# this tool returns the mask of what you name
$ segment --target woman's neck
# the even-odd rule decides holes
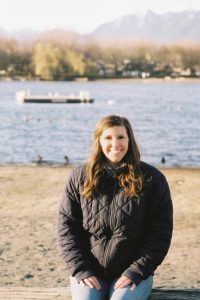
[[[107,161],[105,162],[106,166],[107,166],[113,169],[117,169],[119,167],[123,166],[123,162],[113,163],[109,161]]]

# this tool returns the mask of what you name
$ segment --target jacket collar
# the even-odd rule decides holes
[[[120,175],[124,173],[125,173],[125,172],[127,168],[126,164],[124,163],[123,162],[120,166],[114,167],[116,166],[112,166],[105,162],[103,168],[104,166],[104,169],[108,175],[114,178],[116,178]]]

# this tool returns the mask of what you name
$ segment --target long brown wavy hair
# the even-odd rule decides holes
[[[92,151],[86,166],[86,176],[83,188],[82,194],[85,198],[89,198],[93,196],[98,191],[103,178],[104,172],[104,166],[106,159],[104,154],[101,148],[100,142],[100,138],[104,130],[111,127],[118,126],[124,126],[127,132],[129,140],[128,150],[125,156],[123,157],[122,162],[125,171],[117,177],[120,185],[124,190],[125,194],[128,196],[137,196],[142,188],[142,176],[139,169],[140,152],[135,139],[131,125],[127,118],[116,115],[109,115],[100,120],[97,124],[94,131],[94,138],[92,147]]]

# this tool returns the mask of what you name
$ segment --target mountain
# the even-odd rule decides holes
[[[7,38],[13,38],[21,42],[22,41],[32,41],[36,40],[40,32],[29,29],[27,29],[12,31],[1,29],[0,30],[0,35],[2,32],[2,37]]]
[[[54,40],[63,43],[68,40],[71,44],[75,41],[81,43],[87,43],[93,41],[104,42],[120,40],[135,41],[142,40],[160,43],[187,42],[200,42],[200,11],[190,11],[174,12],[162,14],[157,14],[151,11],[147,11],[144,15],[128,15],[117,19],[111,22],[103,24],[98,27],[94,31],[89,34],[79,34],[70,30],[56,29],[45,31],[34,31],[30,29],[26,29],[21,31],[8,31],[0,28],[0,38],[14,38],[19,41],[22,42],[26,41],[33,42],[39,39],[50,40]]]
[[[117,19],[111,22],[99,26],[96,30],[92,32],[90,36],[98,40],[106,40],[110,39],[117,40],[146,40],[159,43],[168,42],[182,42],[187,41],[196,42],[200,42],[200,11],[184,11],[180,12],[166,13],[161,15],[155,13],[151,11],[147,11],[143,16],[133,15],[128,15]]]
[[[50,41],[54,41],[58,43],[64,43],[68,41],[69,43],[73,43],[75,41],[79,41],[81,37],[80,35],[72,31],[60,29],[53,29],[49,30],[41,32],[40,33],[38,36],[38,39],[43,40]]]
[[[0,29],[0,38],[8,38],[8,39],[12,38],[20,42],[33,42],[41,40],[47,41],[47,42],[51,40],[52,41],[63,43],[67,41],[68,42],[72,43],[74,41],[80,41],[83,37],[75,32],[61,29],[53,29],[41,31],[35,31],[30,29],[26,29],[19,31],[10,31],[2,29]]]

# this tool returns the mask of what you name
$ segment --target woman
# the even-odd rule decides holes
[[[90,158],[86,164],[73,170],[68,179],[65,190],[59,210],[58,236],[63,258],[70,275],[70,281],[73,300],[118,300],[123,299],[130,300],[146,300],[152,288],[152,279],[154,271],[163,260],[169,249],[172,233],[172,203],[167,182],[163,174],[154,167],[140,160],[140,153],[134,137],[130,123],[126,118],[115,115],[111,115],[100,120],[94,131],[93,149]]]

